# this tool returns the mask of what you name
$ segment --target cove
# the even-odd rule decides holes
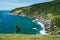
[[[19,32],[17,33],[22,34],[40,34],[40,30],[44,29],[40,26],[40,25],[35,22],[32,22],[33,19],[31,18],[19,16],[9,15],[8,13],[9,11],[2,10],[1,12],[0,10],[0,34],[11,34],[16,33],[15,30],[16,32],[15,27],[16,29],[16,23],[18,23],[22,30]],[[31,28],[37,28],[39,30],[35,30]]]

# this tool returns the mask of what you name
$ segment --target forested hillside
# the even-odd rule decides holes
[[[46,17],[50,15],[51,16],[53,16],[60,15],[60,1],[52,1],[50,2],[40,3],[32,5],[26,7],[22,7],[14,9],[14,10],[10,11],[10,13],[17,15],[19,15],[24,16],[22,15],[29,17],[35,18],[39,16],[42,16],[46,18]]]

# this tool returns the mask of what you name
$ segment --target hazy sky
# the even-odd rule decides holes
[[[26,6],[38,3],[46,2],[53,1],[51,0],[0,0],[0,10],[11,10],[18,7]]]

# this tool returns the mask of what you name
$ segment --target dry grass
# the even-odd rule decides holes
[[[26,34],[28,35],[24,34],[0,34],[0,40],[60,40],[60,36],[52,35],[30,35]]]

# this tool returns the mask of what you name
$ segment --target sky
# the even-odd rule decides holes
[[[38,3],[46,2],[53,1],[51,0],[0,0],[0,10],[10,10],[20,7],[27,6]]]

